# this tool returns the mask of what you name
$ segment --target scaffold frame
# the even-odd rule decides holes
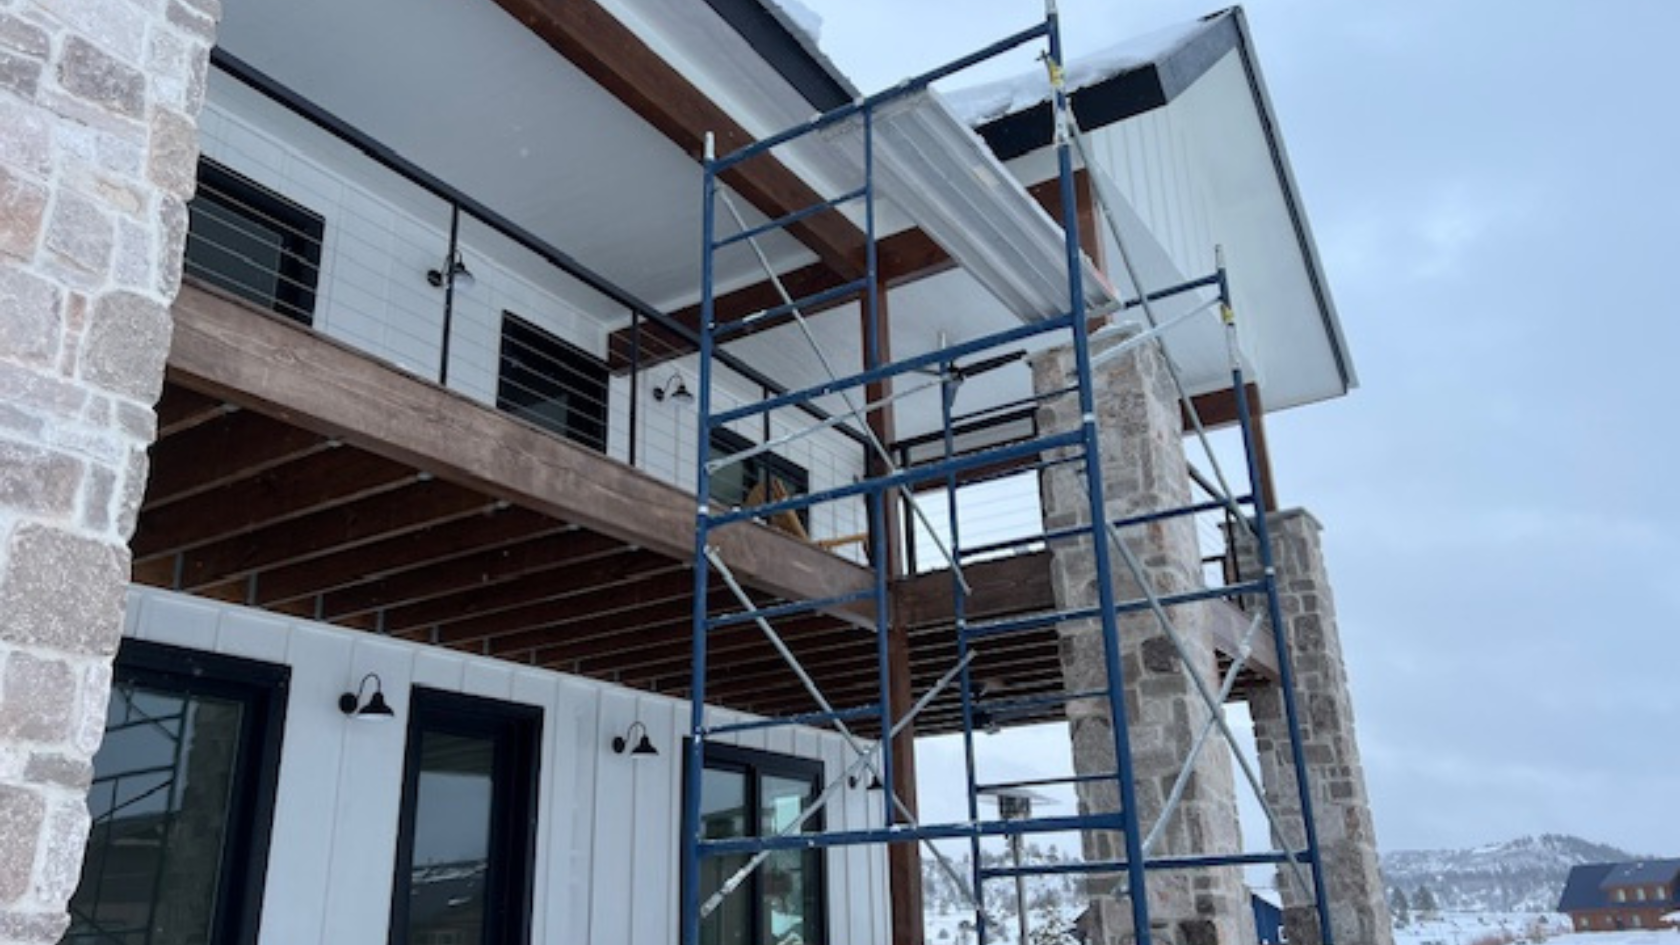
[[[1075,153],[1085,150],[1062,81],[1061,23],[1052,3],[1043,22],[923,75],[720,157],[708,139],[703,165],[703,236],[698,411],[691,702],[683,796],[680,942],[701,945],[704,919],[769,853],[856,845],[968,840],[973,854],[970,886],[980,944],[988,942],[987,883],[1026,875],[1111,874],[1121,878],[1138,944],[1152,943],[1148,885],[1151,872],[1270,863],[1306,869],[1324,945],[1334,944],[1287,638],[1278,595],[1243,368],[1236,344],[1236,321],[1223,259],[1213,274],[1170,287],[1143,292],[1122,245],[1120,255],[1140,293],[1121,307],[1141,309],[1149,326],[1123,345],[1159,344],[1175,324],[1157,321],[1150,303],[1185,292],[1212,291],[1215,297],[1192,313],[1216,309],[1225,326],[1247,474],[1247,495],[1232,495],[1215,460],[1221,494],[1209,501],[1109,521],[1100,460],[1084,262],[1078,226],[1063,227],[1067,306],[1061,313],[889,362],[882,355],[876,225],[875,132],[879,110],[980,62],[1030,43],[1045,43],[1056,128],[1055,150],[1062,221],[1076,220]],[[1290,844],[1267,806],[1277,851],[1154,856],[1152,826],[1139,822],[1120,643],[1120,615],[1148,612],[1183,652],[1165,608],[1177,603],[1244,596],[1265,602],[1247,629],[1250,637],[1269,621],[1274,639],[1303,830],[1300,844]],[[1068,462],[1083,463],[1090,524],[1046,531],[1031,541],[1087,538],[1097,577],[1094,606],[970,622],[962,563],[990,546],[964,549],[956,491],[964,474],[1001,462]],[[977,695],[971,666],[977,649],[994,639],[1075,620],[1100,623],[1106,687],[1034,697],[1036,706],[1101,699],[1113,723],[1114,772],[987,784],[977,777],[975,730],[1004,702]],[[893,464],[889,445],[869,433],[868,473],[857,482],[727,510],[709,504],[712,474],[742,455],[710,456],[710,433],[729,424],[838,393],[848,409],[801,434],[858,419],[886,404],[867,395],[870,385],[930,372],[941,386],[942,456],[902,468]],[[854,756],[786,830],[774,835],[708,840],[701,829],[703,773],[707,738],[738,731],[792,725],[830,727],[844,737]],[[873,579],[869,590],[841,598],[760,605],[741,587],[711,544],[710,532],[746,521],[854,498],[866,505]],[[948,497],[946,529],[958,660],[903,716],[894,718],[889,640],[891,587],[888,504],[901,489],[939,483]],[[955,447],[954,383],[964,360],[1047,336],[1063,337],[1072,354],[1080,426],[961,453]],[[816,348],[801,311],[844,297],[857,299],[866,311],[863,370],[827,378],[806,387],[726,409],[714,409],[714,361],[721,344],[759,319],[790,315]],[[751,226],[730,202],[721,177],[739,164],[847,121],[861,125],[863,181],[836,197]],[[1252,532],[1262,574],[1170,596],[1152,590],[1119,530],[1210,510],[1227,509]],[[958,823],[918,824],[896,792],[890,743],[942,689],[955,685],[960,697],[967,789],[967,820]],[[706,703],[710,637],[719,627],[756,624],[814,699],[815,712],[713,726]],[[777,635],[772,622],[790,614],[869,604],[875,653],[876,697],[861,705],[834,706]],[[757,245],[761,237],[845,205],[862,206],[863,275],[805,298],[792,298]],[[981,838],[1092,830],[1115,831],[1124,839],[1121,860],[981,868]],[[1119,809],[1066,816],[987,819],[979,803],[985,791],[1097,781],[1113,782]],[[717,252],[743,244],[751,247],[781,294],[782,304],[724,324],[716,322]],[[883,784],[876,828],[803,832],[799,829],[846,785],[874,777]],[[1220,708],[1242,664],[1237,662],[1215,694],[1192,672],[1210,713],[1185,768],[1216,728],[1231,738]],[[747,865],[703,900],[701,862],[719,856],[747,856]],[[713,614],[713,578],[723,579],[739,610]],[[1140,577],[1141,597],[1119,600],[1117,567]],[[1175,368],[1173,379],[1211,460],[1213,451]],[[850,726],[865,722],[883,737],[867,744]],[[736,230],[720,237],[720,201]],[[1173,814],[1177,789],[1159,823]],[[1244,761],[1251,787],[1260,787]],[[864,390],[861,407],[850,395]]]

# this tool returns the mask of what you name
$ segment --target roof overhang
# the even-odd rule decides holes
[[[1259,380],[1266,409],[1279,409],[1341,396],[1357,385],[1357,378],[1241,8],[1232,8],[1188,25],[1148,36],[1069,66],[1073,111],[1092,146],[1093,160],[1130,206],[1118,209],[1120,224],[1143,281],[1151,290],[1212,272],[1215,245],[1225,250],[1248,367]],[[1023,181],[1039,181],[1054,174],[1053,121],[1048,101],[1020,93],[1023,83],[1006,81],[954,94],[956,107],[971,119],[994,151]],[[1229,372],[1219,328],[1210,322],[1173,335],[1168,342],[1194,393],[1229,385]],[[1161,173],[1133,174],[1126,156],[1141,153],[1173,166],[1180,190],[1168,196],[1158,192]],[[1111,272],[1120,266],[1107,228],[1102,235]]]

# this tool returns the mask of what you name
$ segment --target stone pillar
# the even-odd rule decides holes
[[[85,795],[102,730],[129,569],[128,544],[142,493],[170,333],[169,306],[178,288],[188,200],[196,178],[197,119],[219,0],[0,0],[0,943],[55,943],[67,925],[66,904],[76,886],[88,827]]]
[[[1376,841],[1355,731],[1354,718],[1331,591],[1323,557],[1319,522],[1302,509],[1274,513],[1268,518],[1288,648],[1294,672],[1303,743],[1335,939],[1338,943],[1393,945],[1392,927],[1378,866]],[[1303,838],[1298,789],[1281,689],[1275,686],[1251,693],[1249,699],[1266,796],[1285,827],[1285,843],[1299,847]],[[1313,945],[1321,941],[1311,889],[1299,885],[1292,870],[1280,868],[1279,879],[1290,943]],[[1245,576],[1259,573],[1252,536],[1241,530],[1238,538],[1239,566]]]
[[[1207,630],[1207,603],[1171,608],[1170,614],[1191,655],[1188,666],[1148,612],[1121,616],[1119,633],[1139,820],[1146,834],[1156,823],[1198,731],[1210,716],[1187,673],[1197,673],[1217,692],[1217,662]],[[1190,504],[1190,485],[1182,442],[1182,420],[1166,364],[1154,346],[1146,346],[1098,368],[1096,408],[1108,520]],[[1254,941],[1252,915],[1239,868],[1153,872],[1149,878],[1151,919],[1157,943],[1235,945]],[[1241,850],[1230,755],[1217,734],[1203,749],[1182,799],[1152,855],[1233,853]],[[1158,594],[1170,594],[1202,586],[1200,554],[1192,520],[1186,517],[1128,529],[1124,536]],[[1068,708],[1076,772],[1083,774],[1111,772],[1117,767],[1107,701],[1085,700]],[[1106,686],[1100,623],[1089,621],[1060,626],[1063,679],[1069,691]],[[1060,608],[1088,607],[1097,604],[1096,573],[1089,540],[1061,542],[1052,547],[1053,582]],[[1040,478],[1046,528],[1087,524],[1090,508],[1082,465],[1070,464],[1048,468]],[[1105,898],[1113,879],[1098,879],[1092,885],[1095,943],[1131,941],[1130,904]],[[1034,388],[1044,393],[1066,387],[1073,364],[1071,348],[1060,348],[1033,358]],[[1067,430],[1080,423],[1077,399],[1070,393],[1044,404],[1038,419],[1042,430]],[[1118,809],[1118,790],[1112,783],[1083,784],[1079,800],[1083,812]],[[1084,838],[1086,859],[1125,859],[1120,835],[1094,832]],[[1142,592],[1117,554],[1112,563],[1118,600],[1139,598]]]

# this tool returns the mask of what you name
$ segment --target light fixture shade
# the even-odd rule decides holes
[[[476,281],[475,276],[466,266],[463,260],[458,253],[452,267],[453,283],[456,288],[464,289],[472,287]]]
[[[367,702],[357,713],[356,718],[360,721],[389,721],[395,718],[395,713],[386,700],[382,690],[376,689]]]
[[[614,737],[611,743],[612,750],[616,754],[625,754],[627,750],[633,756],[657,756],[658,752],[649,738],[645,725],[639,721],[634,721],[624,735]],[[631,739],[635,739],[633,747]],[[639,731],[640,737],[636,738]]]
[[[362,679],[354,692],[348,691],[341,694],[338,700],[338,707],[343,714],[357,721],[391,721],[395,716],[395,712],[385,698],[382,688],[382,681],[376,673],[368,673]],[[371,681],[373,685],[373,691],[364,704],[362,696]]]
[[[663,384],[652,391],[652,396],[656,402],[663,402],[668,399],[675,403],[687,404],[693,402],[694,396],[687,387],[684,379],[679,372],[673,375]]]

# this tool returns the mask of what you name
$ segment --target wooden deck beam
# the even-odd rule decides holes
[[[693,559],[695,497],[635,469],[391,367],[307,329],[202,289],[186,286],[174,306],[175,330],[169,364],[171,379],[196,391],[255,409],[401,465],[683,562]],[[765,527],[745,523],[712,532],[715,546],[744,583],[788,599],[829,599],[865,591],[871,584],[869,571],[803,541]],[[866,621],[865,608],[850,606],[836,612],[847,620]]]

